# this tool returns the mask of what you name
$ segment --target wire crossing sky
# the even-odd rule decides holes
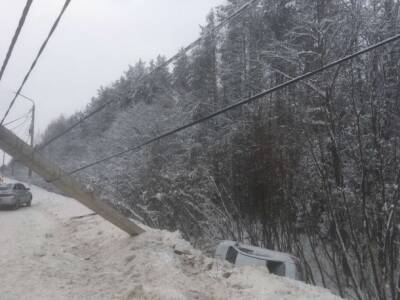
[[[62,114],[68,116],[84,108],[96,94],[100,86],[106,86],[120,78],[121,74],[140,59],[148,61],[160,54],[169,57],[199,36],[200,26],[206,24],[206,16],[213,7],[223,4],[226,0],[156,0],[152,1],[138,0],[87,0],[83,1],[73,1],[63,17],[62,23],[51,41],[51,47],[46,48],[46,54],[41,59],[24,88],[24,94],[35,100],[37,107],[37,129],[42,132],[50,122]],[[34,58],[35,50],[39,48],[54,20],[64,4],[65,0],[42,0],[33,2],[27,19],[0,85],[0,114],[4,113],[13,95]],[[2,22],[0,29],[0,57],[4,58],[17,25],[18,20],[27,0],[14,0],[12,1],[0,1],[0,18]],[[28,111],[30,104],[24,101],[18,101],[10,114],[10,121]]]
[[[238,101],[235,103],[212,113],[200,119],[196,120],[172,130],[166,132],[160,135],[150,139],[138,145],[126,149],[126,150],[116,153],[93,162],[71,171],[67,172],[67,175],[72,175],[97,165],[132,152],[137,151],[148,145],[173,135],[201,123],[235,109],[239,107],[263,98],[267,95],[287,87],[298,82],[308,79],[317,74],[351,60],[359,56],[372,51],[376,49],[397,41],[400,40],[400,34],[394,36],[381,41],[354,53],[350,54],[310,72],[304,74],[287,81],[274,87],[261,92],[251,97]],[[55,178],[52,182],[60,178]]]
[[[9,113],[15,103],[15,102],[31,74],[36,65],[38,61],[45,49],[49,41],[57,27],[65,11],[69,5],[71,1],[72,0],[66,0],[63,7],[56,20],[52,26],[48,35],[43,43],[40,48],[35,58],[30,67],[23,80],[11,102],[1,121],[0,122],[0,126],[3,124]]]
[[[12,39],[6,55],[3,62],[2,66],[0,70],[0,82],[2,78],[5,70],[7,66],[13,51],[19,36],[24,24],[33,0],[27,0],[26,4],[23,11],[19,21],[18,26],[16,30]]]
[[[76,122],[72,125],[67,128],[63,131],[54,136],[38,147],[37,150],[41,150],[43,149],[69,132],[80,124],[84,122],[88,119],[101,111],[106,107],[116,101],[110,100],[104,104],[99,107],[81,118]],[[251,0],[237,10],[232,14],[215,26],[216,27],[212,29],[215,33],[226,25],[232,20],[247,10],[253,4],[260,0]],[[167,60],[162,64],[143,76],[137,80],[136,87],[135,89],[147,79],[158,72],[160,70],[166,67],[178,59],[182,55],[182,51],[179,52]],[[196,46],[201,42],[202,38],[200,37],[190,44],[183,49],[184,53],[186,53]]]

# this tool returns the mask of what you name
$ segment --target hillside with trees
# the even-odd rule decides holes
[[[300,257],[308,282],[330,288],[342,296],[354,299],[400,299],[399,234],[400,134],[400,42],[395,42],[268,96],[136,151],[95,166],[75,175],[127,215],[153,227],[180,231],[198,247],[207,248],[217,239],[231,239],[292,253]],[[167,59],[161,55],[149,62],[139,61],[111,85],[101,88],[85,110],[69,117],[61,117],[49,125],[42,138],[44,142],[107,102],[113,103],[41,152],[67,170],[71,170],[116,152],[121,151],[243,99],[399,33],[399,1],[395,0],[278,0],[260,0],[244,13],[216,32],[213,27],[247,1],[229,0],[227,4],[216,8],[207,17],[207,25],[201,28],[201,43],[189,52],[183,51],[170,67],[159,68]],[[142,81],[143,76],[152,72],[151,76]],[[26,170],[17,170],[20,175]]]

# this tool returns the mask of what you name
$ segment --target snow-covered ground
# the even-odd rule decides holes
[[[36,187],[32,187],[33,199],[32,207],[15,211],[0,210],[0,299],[12,300],[17,299],[43,300],[50,299],[222,299],[294,299],[299,300],[322,299],[326,300],[340,299],[325,290],[268,274],[266,269],[246,268],[234,268],[222,262],[207,257],[193,248],[176,233],[154,230],[150,230],[138,237],[132,238],[97,216],[78,218],[74,217],[90,214],[89,210],[72,199],[48,192]]]

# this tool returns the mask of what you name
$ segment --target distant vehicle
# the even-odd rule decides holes
[[[303,277],[299,259],[287,253],[280,252],[252,246],[240,244],[234,241],[223,241],[216,247],[215,257],[225,260],[237,266],[262,266],[267,268],[271,274],[274,274],[280,276],[302,281]]]
[[[0,184],[0,206],[12,207],[14,209],[19,209],[22,205],[31,206],[32,200],[32,195],[29,188],[26,188],[23,184],[19,183],[12,183],[8,184]]]

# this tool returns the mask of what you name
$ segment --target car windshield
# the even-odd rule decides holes
[[[0,186],[0,191],[3,190],[8,190],[12,189],[12,184],[3,184],[1,185]]]
[[[229,247],[229,248],[226,255],[225,259],[229,262],[233,264],[235,264],[238,253],[238,252],[235,248],[231,247]]]

